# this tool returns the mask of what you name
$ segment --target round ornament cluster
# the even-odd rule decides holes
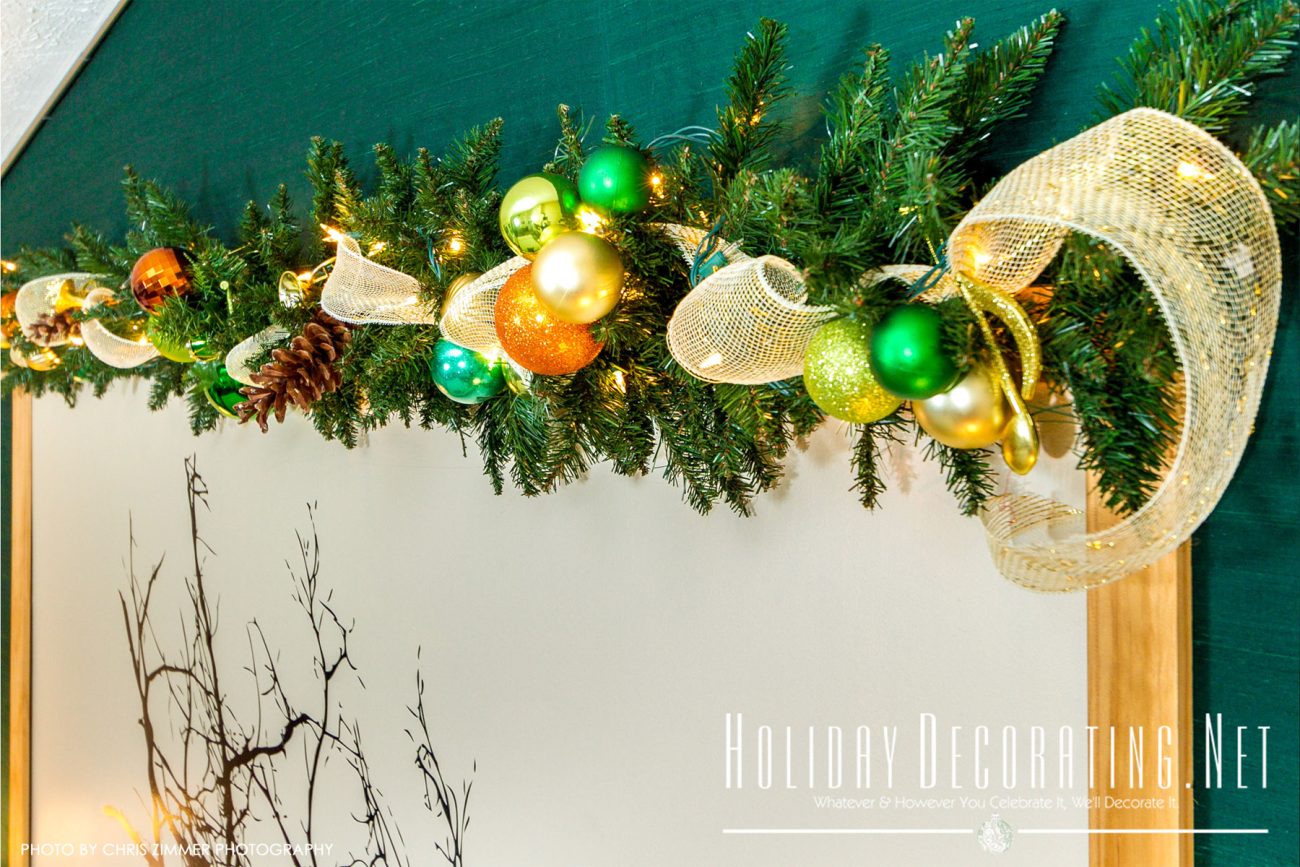
[[[960,449],[983,449],[1001,441],[1010,467],[1021,475],[1031,467],[1038,448],[1032,436],[1021,430],[1026,423],[1018,395],[1006,393],[1005,376],[998,365],[979,361],[963,374],[942,346],[942,317],[932,306],[909,303],[890,312],[873,328],[847,318],[836,319],[821,327],[809,342],[804,361],[803,381],[811,399],[828,415],[853,423],[868,424],[887,418],[907,399],[919,427],[941,444]]]
[[[502,199],[498,225],[507,244],[515,253],[533,261],[531,266],[516,271],[498,296],[495,321],[500,343],[514,361],[533,372],[545,375],[572,373],[594,359],[601,347],[585,328],[612,312],[621,299],[625,278],[624,262],[614,242],[600,233],[602,215],[626,215],[643,211],[650,203],[651,166],[639,149],[622,145],[604,145],[588,155],[575,184],[563,176],[550,173],[529,174],[515,183]],[[453,283],[446,296],[444,306],[459,288]],[[530,286],[522,286],[525,274]]]

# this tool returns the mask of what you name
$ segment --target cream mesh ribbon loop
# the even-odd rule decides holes
[[[420,295],[420,285],[415,278],[372,261],[362,254],[356,240],[348,235],[340,235],[334,266],[322,289],[320,301],[321,308],[338,320],[352,324],[431,324],[437,321],[437,317]]]
[[[113,333],[97,320],[88,320],[81,323],[80,332],[86,348],[99,360],[109,366],[120,369],[130,369],[146,363],[159,355],[154,346],[146,339],[132,340]],[[91,307],[111,299],[114,293],[109,289],[100,287],[92,290],[86,295],[85,306]]]
[[[516,256],[484,273],[455,294],[439,322],[440,331],[445,338],[459,345],[478,352],[488,353],[500,350],[494,322],[495,306],[501,289],[510,276],[523,267],[529,264],[527,259]]]
[[[252,362],[268,348],[288,339],[290,335],[287,330],[274,326],[269,326],[238,343],[226,354],[225,365],[228,375],[236,381],[248,386],[256,386],[251,377],[258,369],[252,366]]]
[[[996,566],[1011,580],[1037,590],[1073,590],[1101,584],[1151,564],[1186,540],[1215,507],[1236,469],[1256,415],[1276,328],[1281,286],[1280,252],[1274,220],[1264,195],[1248,169],[1221,143],[1195,126],[1158,110],[1135,109],[1105,122],[1024,163],[1005,177],[958,225],[948,242],[949,261],[957,270],[1006,292],[1025,289],[1053,259],[1068,232],[1082,232],[1106,243],[1127,258],[1145,282],[1167,324],[1181,368],[1185,393],[1180,441],[1155,493],[1141,509],[1108,529],[1088,533],[1080,511],[1033,495],[1014,493],[998,498],[983,516]]]
[[[17,291],[14,303],[15,316],[24,335],[31,339],[31,329],[42,317],[54,314],[65,282],[71,281],[75,294],[84,295],[88,289],[98,284],[99,275],[82,272],[67,272],[36,278],[22,285]],[[69,342],[70,336],[44,344],[51,347],[62,346]]]
[[[818,328],[835,316],[833,308],[804,305],[807,292],[801,273],[793,264],[771,255],[737,260],[705,278],[681,300],[668,324],[667,340],[672,357],[695,377],[715,383],[764,384],[801,375],[806,347]]]

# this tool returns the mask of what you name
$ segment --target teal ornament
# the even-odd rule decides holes
[[[898,307],[885,316],[872,331],[870,339],[870,367],[880,385],[898,397],[913,400],[923,400],[950,389],[957,382],[960,372],[956,363],[945,351],[942,342],[942,318],[934,308],[920,303]]]
[[[459,403],[470,405],[482,403],[501,392],[506,384],[502,361],[463,347],[443,338],[437,342],[428,364],[435,385],[448,398]]]
[[[222,415],[231,418],[239,418],[234,407],[248,399],[240,392],[244,385],[230,376],[224,364],[217,362],[203,362],[196,366],[196,375],[202,383],[202,392],[210,404]]]
[[[590,154],[580,171],[578,181],[579,192],[584,202],[603,212],[618,214],[629,214],[641,211],[648,205],[650,197],[649,165],[644,155],[637,149],[625,146],[612,145],[602,147]]]

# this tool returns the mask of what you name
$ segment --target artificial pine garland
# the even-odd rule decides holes
[[[724,225],[726,237],[751,254],[776,254],[798,264],[808,285],[808,300],[871,327],[907,299],[900,283],[862,284],[862,274],[892,262],[932,261],[954,226],[988,185],[975,169],[997,126],[1024,113],[1064,21],[1052,11],[986,49],[972,47],[973,20],[959,20],[937,55],[923,57],[894,81],[888,51],[875,44],[826,99],[826,138],[812,166],[774,166],[774,145],[781,140],[778,104],[786,94],[785,26],[764,19],[739,52],[714,129],[683,132],[644,144],[627,119],[610,118],[604,142],[639,147],[654,161],[656,184],[648,210],[607,221],[627,271],[623,302],[590,328],[604,349],[592,364],[566,376],[539,376],[476,407],[459,404],[434,388],[427,365],[440,335],[425,325],[354,327],[326,388],[313,388],[309,414],[321,434],[352,448],[363,431],[399,421],[448,428],[475,439],[495,489],[509,481],[531,496],[566,484],[600,461],[629,476],[660,469],[701,513],[721,501],[746,514],[755,495],[777,484],[790,443],[810,433],[825,418],[797,378],[764,385],[709,384],[691,376],[670,357],[664,338],[667,321],[690,286],[688,269],[661,224]],[[495,185],[502,121],[496,120],[468,132],[439,160],[424,150],[404,161],[387,145],[376,146],[377,185],[363,192],[337,142],[313,140],[307,164],[314,195],[309,219],[300,224],[283,186],[266,207],[249,202],[233,247],[213,237],[172,194],[128,171],[124,186],[132,231],[120,246],[77,226],[64,250],[22,250],[4,276],[6,290],[45,274],[79,269],[118,286],[144,252],[161,246],[188,250],[192,285],[186,297],[166,300],[149,323],[155,345],[198,346],[213,359],[270,325],[300,335],[317,314],[312,304],[284,307],[278,289],[283,272],[307,272],[331,254],[330,239],[349,232],[370,259],[415,278],[434,310],[457,275],[487,271],[511,256],[497,227],[501,195]],[[1179,371],[1169,334],[1132,268],[1109,248],[1074,235],[1046,276],[1056,290],[1029,310],[1042,343],[1045,375],[1069,388],[1082,429],[1081,464],[1093,471],[1110,506],[1131,513],[1149,498],[1178,430]],[[1300,16],[1293,0],[1184,0],[1136,41],[1115,86],[1102,90],[1105,115],[1144,105],[1161,108],[1220,136],[1233,134],[1259,79],[1282,69]],[[220,416],[203,391],[211,372],[162,358],[125,371],[105,365],[83,347],[70,346],[50,371],[5,366],[4,387],[63,394],[71,404],[83,383],[98,397],[118,377],[151,379],[150,409],[187,395],[194,432],[212,429]],[[1293,225],[1300,214],[1300,125],[1292,121],[1248,134],[1241,157],[1260,181],[1280,222]],[[913,435],[906,408],[877,423],[854,425],[853,464],[861,503],[874,508],[884,487],[880,453],[889,442]],[[964,513],[977,512],[994,492],[986,453],[947,447],[917,431],[927,456],[939,462]],[[977,355],[983,338],[961,298],[937,301],[946,349],[965,366]],[[559,147],[546,170],[576,180],[588,154],[581,121],[561,105]],[[128,289],[113,301],[74,312],[75,321],[98,318],[110,327],[142,315]],[[9,338],[20,351],[35,351],[21,332]]]

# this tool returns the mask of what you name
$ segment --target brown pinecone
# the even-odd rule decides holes
[[[28,329],[27,337],[31,342],[40,346],[49,346],[55,343],[66,342],[75,325],[71,312],[63,311],[39,316]]]
[[[234,407],[243,423],[254,417],[262,431],[267,433],[269,417],[273,412],[277,422],[283,422],[289,402],[306,411],[324,395],[338,389],[342,381],[341,371],[336,363],[351,338],[350,327],[334,319],[319,309],[315,317],[287,347],[273,350],[272,359],[251,376],[256,385],[243,387],[241,391],[248,399]]]

